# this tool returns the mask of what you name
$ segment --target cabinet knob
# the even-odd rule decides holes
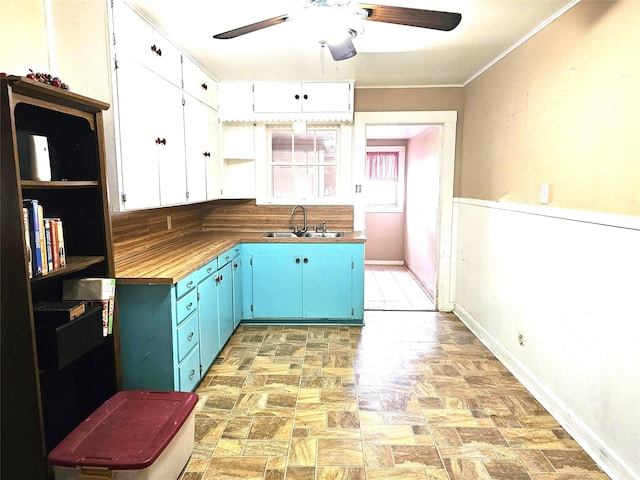
[[[212,269],[212,267],[208,267],[210,268],[207,268],[207,273],[211,273]]]
[[[209,157],[211,156],[210,152],[204,152],[203,155],[205,157]]]
[[[193,302],[190,302],[190,303],[186,305],[186,309],[189,310],[192,308],[193,304]]]
[[[193,281],[189,281],[186,286],[187,288],[191,288],[193,285]]]
[[[296,94],[295,97],[296,100],[299,100],[300,99],[300,95]]]
[[[155,45],[155,44],[151,46],[151,50],[159,56],[163,55],[162,54],[162,50],[159,48]]]
[[[308,258],[304,258],[303,262],[306,264],[307,262],[308,264]]]
[[[188,336],[187,335],[187,340],[190,341],[191,341],[194,335],[194,332],[190,332]]]
[[[194,377],[195,373],[195,371],[196,370],[192,369],[188,377],[190,380]]]
[[[166,145],[166,140],[167,139],[163,138],[162,139],[158,137],[157,139],[156,137],[155,143],[158,145]]]
[[[296,258],[295,262],[297,263],[295,264],[299,264],[300,262],[300,258]]]
[[[208,85],[206,83],[202,83],[201,86],[204,90],[208,90]]]
[[[235,262],[233,266],[236,270],[238,268],[238,264],[236,263]]]
[[[308,99],[308,95],[306,93],[304,96],[303,94],[303,99],[306,100]]]

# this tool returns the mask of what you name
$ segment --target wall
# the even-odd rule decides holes
[[[434,298],[436,287],[437,241],[438,206],[440,181],[439,172],[440,150],[440,127],[432,126],[424,132],[409,140],[407,149],[406,220],[406,230],[405,261],[408,268],[413,272],[415,277],[427,292]]]
[[[637,312],[640,259],[640,162],[636,161],[640,143],[636,130],[640,77],[640,1],[581,2],[465,87],[465,113],[456,212],[458,220],[456,302],[455,312],[486,342],[610,475],[617,480],[640,478],[640,369]],[[550,206],[538,204],[538,191],[542,182],[552,184]]]
[[[465,95],[463,87],[435,87],[413,88],[358,88],[356,83],[354,98],[354,107],[356,112],[392,112],[437,111],[456,111],[458,126],[462,125],[464,119],[465,101]],[[458,127],[456,135],[456,159],[462,155],[462,129]],[[460,192],[459,182],[460,176],[460,165],[457,161],[455,166],[454,195],[459,196]]]

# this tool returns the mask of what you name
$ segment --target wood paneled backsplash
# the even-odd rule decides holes
[[[195,204],[190,205],[124,212],[111,212],[112,230],[112,235],[114,246],[114,256],[117,265],[119,259],[127,257],[138,252],[153,248],[184,236],[202,231],[203,208],[205,204]],[[167,216],[171,219],[171,229],[168,228]]]
[[[302,213],[298,210],[292,220],[290,213],[293,205],[256,205],[254,200],[220,200],[196,204],[126,212],[111,212],[115,262],[133,254],[168,243],[184,236],[204,231],[222,230],[249,231],[289,230],[292,222],[299,228],[303,227]],[[306,206],[309,230],[326,220],[328,230],[337,231],[353,231],[353,206]],[[167,216],[171,218],[171,229],[168,228]]]
[[[202,229],[207,230],[225,230],[234,229],[266,231],[271,230],[291,230],[290,224],[295,224],[300,230],[303,226],[303,214],[298,209],[292,219],[291,212],[294,205],[256,205],[254,200],[221,200],[207,204],[204,215]],[[312,230],[314,226],[326,221],[328,230],[337,231],[353,231],[354,218],[353,206],[305,206],[308,222],[308,229]]]

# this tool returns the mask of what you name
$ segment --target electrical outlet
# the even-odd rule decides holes
[[[549,202],[549,197],[550,185],[546,183],[541,184],[540,195],[540,203],[543,204],[548,204]]]
[[[167,224],[167,228],[168,230],[172,229],[172,220],[170,215],[166,217]]]

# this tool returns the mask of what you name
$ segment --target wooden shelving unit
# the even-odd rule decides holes
[[[42,338],[37,336],[32,306],[40,300],[61,300],[63,280],[86,277],[115,277],[106,185],[103,110],[110,108],[107,104],[21,77],[0,78],[1,139],[0,184],[1,192],[1,296],[0,349],[2,446],[0,478],[7,479],[27,478],[35,480],[53,478],[46,460],[48,453],[61,439],[118,390],[119,368],[118,325],[114,322],[114,332],[71,363],[59,369],[44,365],[37,352],[50,351],[52,345],[42,345]],[[42,206],[46,217],[58,217],[63,220],[67,265],[43,275],[30,278],[22,217],[22,199],[37,199]],[[42,135],[48,138],[52,176],[52,181],[32,180],[25,149],[27,135]]]

